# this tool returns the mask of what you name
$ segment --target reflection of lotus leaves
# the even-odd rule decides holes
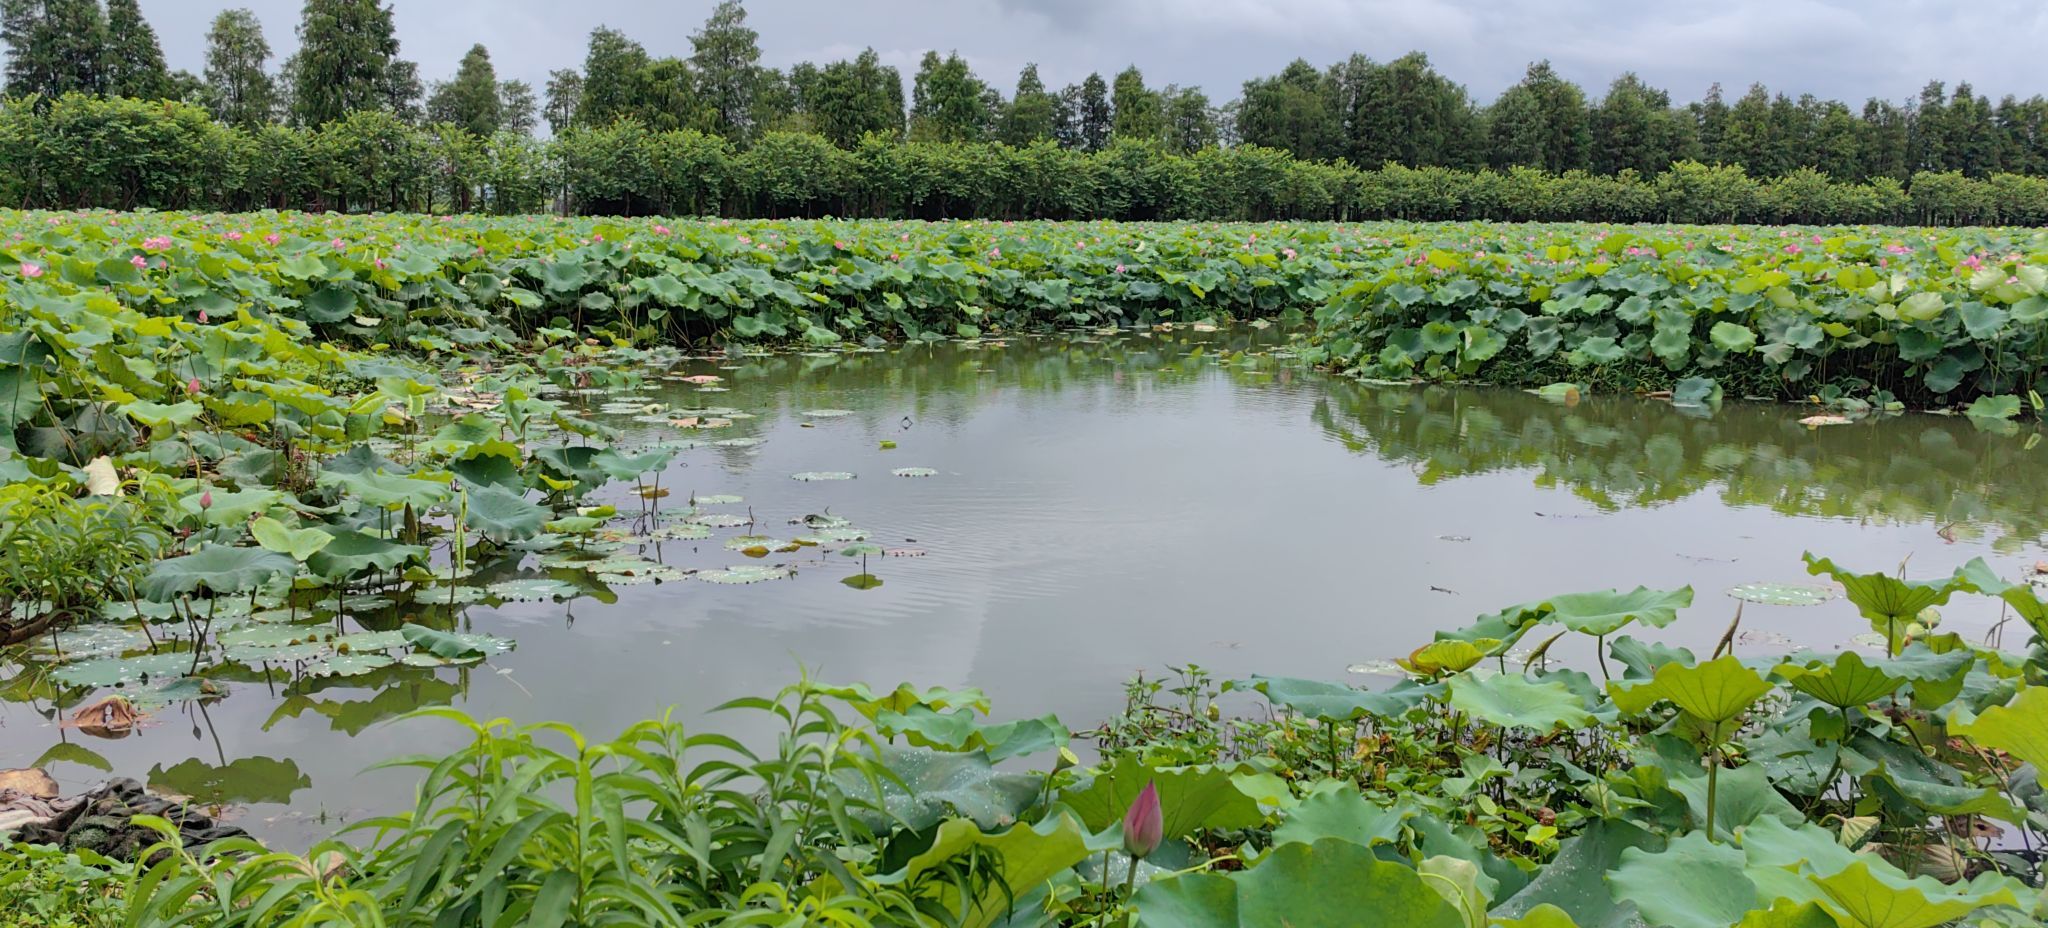
[[[294,792],[311,786],[311,780],[290,760],[278,760],[265,757],[239,758],[225,766],[214,766],[195,759],[187,760],[167,769],[155,765],[149,772],[148,781],[153,791],[165,791],[211,804],[246,803],[287,803]]]

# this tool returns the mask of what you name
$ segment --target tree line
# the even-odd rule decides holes
[[[404,58],[386,0],[305,0],[296,29],[300,49],[274,67],[261,24],[248,9],[225,10],[211,23],[203,72],[171,71],[136,0],[0,0],[0,38],[8,46],[5,92],[42,110],[67,93],[185,102],[242,131],[284,126],[311,131],[367,111],[433,134],[459,130],[481,141],[503,132],[532,136],[544,124],[557,140],[629,122],[655,133],[691,130],[744,152],[772,135],[811,134],[846,152],[877,138],[890,142],[1040,145],[1095,155],[1123,142],[1153,145],[1177,157],[1246,146],[1282,151],[1302,161],[1479,172],[1531,168],[1554,174],[1657,176],[1679,161],[1741,166],[1751,178],[1777,178],[1806,168],[1843,183],[1956,172],[1968,178],[2048,173],[2048,99],[2006,97],[1994,104],[1967,84],[1929,83],[1913,101],[1867,100],[1861,107],[1754,86],[1730,102],[1716,85],[1701,100],[1683,105],[1631,73],[1619,77],[1596,99],[1540,61],[1489,104],[1481,105],[1418,52],[1381,63],[1359,54],[1324,68],[1297,59],[1276,74],[1247,81],[1235,98],[1217,105],[1199,87],[1151,86],[1136,66],[1054,90],[1027,64],[1008,91],[976,74],[961,55],[927,52],[908,83],[870,48],[847,60],[768,68],[740,0],[722,0],[690,39],[688,56],[656,56],[622,31],[601,27],[591,32],[581,68],[553,71],[542,89],[497,77],[488,48],[472,46],[447,81],[423,84],[417,64]]]
[[[1272,220],[1548,220],[1807,223],[2048,224],[2048,177],[2001,173],[1975,179],[1958,172],[1917,172],[1906,184],[1889,177],[1844,182],[1805,166],[1774,178],[1757,178],[1738,166],[1681,161],[1652,176],[1626,168],[1611,176],[1579,170],[1411,168],[1392,162],[1367,170],[1342,161],[1311,161],[1249,143],[1179,152],[1156,140],[1113,138],[1095,152],[1042,139],[1019,146],[996,141],[903,140],[872,132],[848,150],[815,133],[764,129],[748,147],[694,128],[654,129],[631,115],[543,140],[506,129],[480,136],[453,122],[411,126],[386,109],[360,109],[314,128],[268,123],[251,128],[225,124],[195,104],[72,93],[47,101],[31,98],[0,103],[0,203],[27,208],[368,211],[531,213],[549,209],[596,215],[965,219]]]

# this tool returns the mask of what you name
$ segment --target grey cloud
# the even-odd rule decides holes
[[[1734,96],[1754,80],[1791,94],[1808,93],[1860,103],[1866,96],[1907,99],[1928,79],[1969,80],[1990,96],[2044,92],[2032,63],[2048,34],[2048,6],[2031,0],[1987,0],[1964,7],[1926,0],[1715,0],[1702,3],[1592,0],[757,0],[748,10],[769,65],[840,59],[870,45],[909,76],[924,50],[959,51],[984,78],[1008,91],[1023,63],[1037,61],[1047,82],[1056,86],[1137,64],[1153,84],[1199,85],[1220,101],[1234,96],[1245,80],[1275,72],[1297,56],[1323,66],[1358,51],[1383,61],[1417,49],[1484,101],[1518,79],[1529,61],[1544,58],[1596,96],[1617,74],[1630,69],[1682,100],[1696,99],[1715,81]],[[588,31],[603,23],[623,30],[658,54],[684,54],[713,0],[394,0],[403,51],[430,79],[447,77],[470,43],[487,44],[502,76],[544,83],[548,70],[579,65]],[[280,59],[294,48],[299,0],[141,0],[173,66],[200,70],[209,20],[227,4],[256,10]]]

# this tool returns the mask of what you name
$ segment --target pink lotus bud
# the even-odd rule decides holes
[[[139,269],[146,268],[148,261],[140,254],[131,257],[130,264]]]
[[[203,492],[199,500],[200,509],[204,510],[209,509],[213,503],[213,499],[210,490]]]
[[[1133,802],[1123,820],[1123,842],[1125,850],[1133,859],[1143,859],[1158,848],[1163,838],[1163,809],[1154,783],[1149,781]]]
[[[207,312],[203,309],[199,310],[197,318],[199,323],[204,324],[208,323],[209,319]]]
[[[28,262],[22,262],[19,269],[22,276],[28,278],[33,279],[42,277],[45,272],[43,266]]]
[[[200,393],[202,389],[202,385],[198,378],[194,377],[189,379],[186,385],[186,392],[190,395],[196,395]]]

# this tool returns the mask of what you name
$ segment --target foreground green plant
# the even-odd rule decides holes
[[[1605,598],[1662,600],[1643,592],[1555,597],[1490,615],[1411,654],[1407,677],[1380,691],[1282,677],[1216,682],[1201,668],[1181,668],[1177,684],[1134,683],[1127,712],[1098,729],[1099,762],[1079,764],[1057,719],[988,722],[986,698],[971,690],[823,686],[809,682],[721,707],[738,732],[690,731],[670,717],[638,724],[613,741],[590,741],[566,726],[479,722],[447,709],[418,713],[403,725],[456,723],[472,740],[453,755],[392,761],[423,776],[413,810],[363,822],[303,855],[273,853],[249,841],[217,842],[197,856],[178,845],[174,827],[133,866],[97,861],[88,885],[125,884],[84,898],[30,890],[68,913],[104,913],[116,897],[124,925],[838,924],[843,925],[1342,925],[1369,911],[1390,924],[1468,928],[1642,923],[1680,928],[1780,925],[1851,928],[2025,925],[2045,916],[2036,848],[2048,833],[2048,801],[2035,772],[2048,758],[2048,699],[2037,682],[2048,648],[2047,626],[2022,655],[1923,631],[1887,656],[1795,654],[1699,661],[1690,652],[1621,636],[1605,643],[1619,674],[1604,687],[1576,669],[1503,671],[1475,643],[1506,624],[1577,628]],[[1976,562],[1963,570],[1971,592],[2040,603]],[[53,852],[15,848],[1,867],[48,870]],[[1247,694],[1268,704],[1266,713],[1211,711]]]

